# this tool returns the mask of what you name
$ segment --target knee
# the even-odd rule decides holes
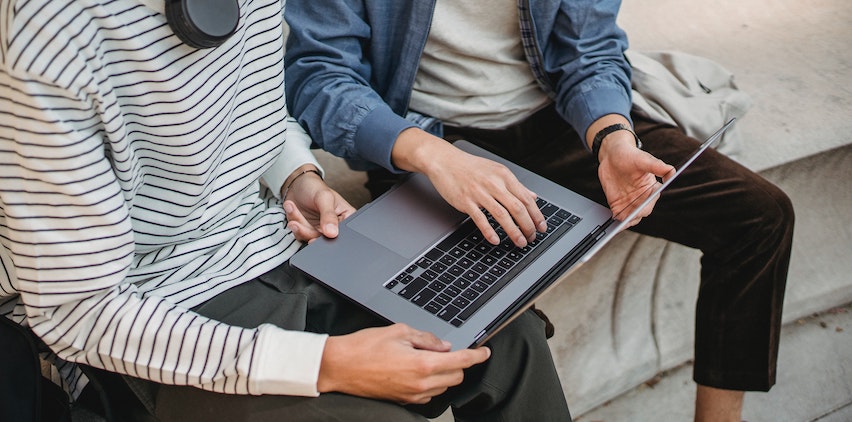
[[[774,185],[767,183],[768,187],[764,187],[763,191],[765,192],[767,199],[764,203],[763,224],[763,229],[766,235],[782,240],[791,240],[795,221],[795,213],[793,204],[791,200],[784,191]]]
[[[516,356],[521,355],[525,356],[536,355],[544,353],[550,358],[550,352],[547,342],[545,328],[545,322],[533,310],[527,310],[507,326],[493,338],[489,341],[487,345],[492,348],[493,355],[503,355],[501,348],[511,349],[511,351],[508,355]]]

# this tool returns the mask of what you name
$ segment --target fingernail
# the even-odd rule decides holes
[[[327,235],[333,235],[337,233],[337,226],[333,224],[330,223],[325,225],[325,229],[324,230]]]
[[[543,221],[539,223],[538,227],[538,231],[541,232],[546,232],[547,230],[547,225],[546,221]]]
[[[292,203],[288,202],[285,202],[284,204],[284,208],[285,212],[289,214],[289,213],[293,212],[293,207]]]

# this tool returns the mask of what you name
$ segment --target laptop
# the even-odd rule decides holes
[[[334,239],[320,238],[303,248],[290,259],[290,264],[310,277],[390,322],[402,322],[451,342],[453,350],[480,346],[529,307],[542,295],[567,278],[626,227],[630,221],[733,124],[733,118],[709,138],[627,216],[615,216],[609,209],[466,141],[457,141],[454,145],[467,152],[494,160],[507,166],[524,185],[539,195],[538,204],[548,221],[548,230],[524,248],[517,248],[491,220],[501,237],[501,243],[495,246],[485,241],[468,216],[456,210],[442,198],[423,174],[411,174],[377,199],[367,204],[341,223],[338,237]]]

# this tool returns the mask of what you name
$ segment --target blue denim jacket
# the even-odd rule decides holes
[[[413,84],[431,23],[435,0],[288,0],[284,15],[290,28],[285,59],[286,94],[290,111],[323,149],[344,158],[370,161],[393,171],[390,152],[399,133],[417,124],[404,118],[407,112]],[[615,23],[621,0],[519,0],[521,32],[528,61],[540,85],[553,99],[558,112],[582,135],[591,123],[605,114],[616,113],[628,118],[631,105],[630,88],[630,68],[623,54],[627,47],[626,35]]]

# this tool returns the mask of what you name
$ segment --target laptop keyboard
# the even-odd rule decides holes
[[[536,234],[536,239],[523,248],[516,247],[492,217],[486,213],[490,223],[500,237],[499,245],[489,244],[470,218],[450,235],[419,258],[410,266],[383,284],[386,288],[456,327],[460,326],[508,283],[520,271],[528,265],[563,233],[574,227],[582,218],[538,197],[537,205],[547,220],[547,232]]]

